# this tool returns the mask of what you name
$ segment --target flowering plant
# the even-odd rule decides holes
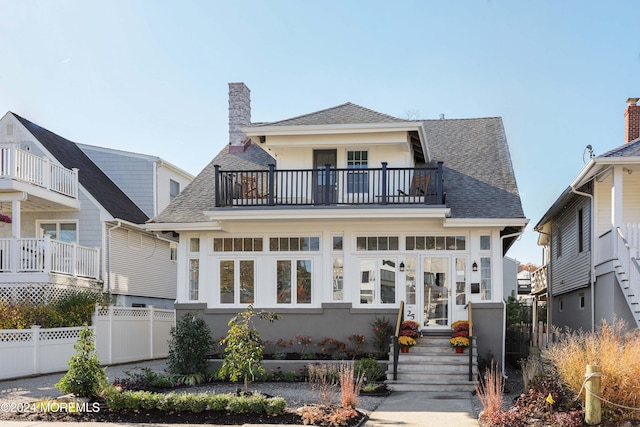
[[[416,345],[416,341],[414,338],[407,336],[401,336],[398,338],[398,342],[401,346],[406,347],[410,347]]]
[[[450,339],[450,344],[454,347],[465,347],[469,345],[469,339],[465,337],[459,336],[458,337],[454,337]]]
[[[374,346],[378,351],[383,352],[388,351],[389,347],[390,336],[393,334],[393,328],[389,320],[384,317],[380,318],[376,318],[370,323],[373,328],[374,336],[373,342]]]
[[[403,322],[402,321],[400,335],[403,336],[407,336],[412,338],[416,338],[420,335],[419,332],[419,327],[420,327],[419,323],[411,320],[408,320]]]
[[[3,214],[0,214],[0,222],[8,223],[12,223],[12,221],[11,217],[8,216]]]
[[[452,329],[457,332],[462,331],[469,331],[469,322],[465,320],[458,320],[451,325]]]

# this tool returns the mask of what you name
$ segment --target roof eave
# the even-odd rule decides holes
[[[421,122],[409,121],[405,122],[373,123],[339,124],[315,125],[273,126],[262,126],[246,127],[241,129],[245,134],[256,142],[260,142],[259,138],[264,136],[285,135],[300,135],[323,134],[361,133],[376,132],[418,131],[424,138]]]

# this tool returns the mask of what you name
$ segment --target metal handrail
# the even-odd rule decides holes
[[[468,312],[469,334],[469,381],[473,381],[473,322],[472,307],[472,303],[470,300],[468,303]]]
[[[397,381],[397,374],[398,360],[400,349],[398,340],[400,333],[401,325],[404,320],[404,301],[400,301],[399,310],[398,312],[396,326],[394,335],[392,336],[393,350],[393,358],[394,356],[393,365],[393,379]]]

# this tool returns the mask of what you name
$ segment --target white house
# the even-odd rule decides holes
[[[539,233],[539,244],[545,247],[545,263],[533,276],[533,293],[548,297],[549,323],[559,327],[567,327],[574,329],[593,330],[604,320],[623,319],[632,327],[640,326],[640,269],[638,263],[640,243],[639,225],[640,221],[640,124],[640,108],[637,104],[639,98],[630,98],[625,113],[625,144],[598,156],[593,155],[591,146],[587,147],[588,161],[580,172],[534,227]]]
[[[153,305],[160,308],[172,307],[175,297],[175,278],[176,272],[175,251],[171,251],[170,235],[159,236],[140,227],[159,210],[144,205],[144,191],[157,207],[168,203],[170,179],[176,179],[183,187],[189,180],[189,176],[173,166],[155,161],[145,168],[126,161],[126,157],[137,158],[135,154],[122,152],[118,154],[127,165],[131,177],[110,177],[74,143],[9,111],[0,121],[0,212],[12,221],[0,228],[0,297],[7,299],[42,296],[55,297],[71,288],[82,287],[108,292],[115,296],[117,305]],[[141,183],[153,182],[141,191],[134,184],[139,179]],[[85,147],[89,151],[100,151],[97,147]]]
[[[370,323],[377,315],[395,319],[401,300],[406,302],[404,317],[417,320],[424,332],[449,330],[452,321],[468,318],[470,301],[479,351],[484,355],[490,351],[500,361],[504,341],[503,256],[528,222],[523,213],[501,118],[415,121],[397,118],[350,103],[272,123],[251,123],[249,89],[242,83],[231,83],[229,105],[230,142],[194,180],[148,227],[153,230],[179,232],[177,314],[198,311],[209,321],[216,337],[225,333],[228,319],[249,304],[283,314],[283,320],[262,329],[264,339],[285,338],[300,334],[344,340],[353,333],[371,335]]]

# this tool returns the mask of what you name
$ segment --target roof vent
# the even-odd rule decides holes
[[[445,115],[446,114],[442,113],[439,115],[439,119],[441,120],[444,120],[445,119]]]

